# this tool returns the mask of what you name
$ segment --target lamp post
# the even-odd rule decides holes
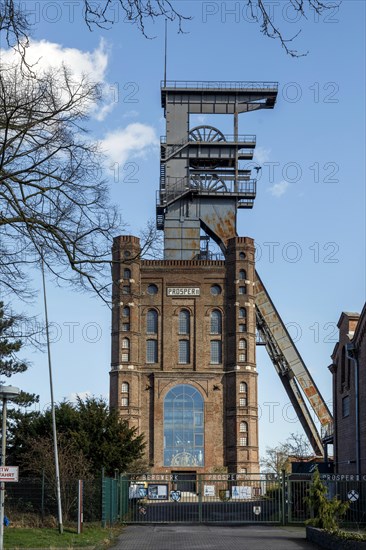
[[[18,396],[20,392],[19,388],[12,386],[8,386],[0,385],[0,397],[3,401],[2,414],[2,443],[1,462],[1,466],[5,466],[6,462],[6,433],[7,411],[7,400],[12,399]],[[0,550],[3,550],[4,522],[4,512],[5,490],[5,482],[2,481],[0,487]]]

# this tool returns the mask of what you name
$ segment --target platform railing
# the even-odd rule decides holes
[[[205,89],[219,90],[223,89],[228,90],[232,89],[237,90],[269,90],[278,91],[278,82],[271,81],[180,81],[182,80],[174,81],[170,80],[166,81],[162,80],[161,83],[161,88],[166,89],[186,89],[207,90]]]

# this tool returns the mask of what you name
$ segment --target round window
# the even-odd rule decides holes
[[[150,295],[154,295],[158,293],[158,287],[154,284],[149,284],[147,288],[147,293]]]
[[[210,290],[212,295],[215,296],[220,295],[222,291],[221,287],[218,285],[212,285]]]
[[[125,257],[129,257],[131,256],[131,252],[129,250],[125,250],[127,251],[124,251],[124,255]]]
[[[240,252],[239,255],[239,259],[241,260],[243,260],[247,257],[246,256],[244,252]]]

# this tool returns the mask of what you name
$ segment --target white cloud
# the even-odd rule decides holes
[[[270,157],[271,149],[266,149],[262,147],[257,147],[254,152],[254,159],[258,164],[262,165],[263,163],[268,162]]]
[[[274,196],[277,197],[281,197],[287,190],[289,186],[289,182],[284,180],[283,180],[278,183],[274,184],[272,187],[268,188],[269,192]]]
[[[125,163],[128,159],[140,157],[144,156],[151,150],[160,144],[153,127],[140,123],[131,123],[125,128],[115,130],[107,134],[101,143],[102,148],[109,161],[121,165]]]
[[[92,52],[84,52],[78,49],[64,47],[60,44],[50,42],[45,40],[39,41],[31,41],[29,46],[26,50],[26,62],[33,66],[33,70],[40,73],[52,68],[60,67],[64,63],[72,72],[76,77],[85,74],[93,76],[93,81],[98,82],[104,81],[108,62],[108,56],[105,50],[104,42],[102,40],[97,48]],[[14,63],[18,58],[18,54],[12,49],[2,50],[2,61]]]
[[[108,63],[108,56],[103,39],[98,46],[94,51],[83,51],[76,48],[63,47],[61,44],[50,42],[46,40],[39,41],[31,41],[29,46],[26,50],[26,61],[32,67],[32,71],[40,75],[50,69],[57,69],[64,65],[69,69],[74,80],[80,81],[83,76],[88,77],[90,81],[101,84],[102,98],[101,104],[92,106],[91,113],[97,120],[103,120],[116,104],[115,93],[112,86],[106,80],[106,74]],[[19,64],[19,54],[12,49],[0,50],[2,63],[8,63],[14,65]]]

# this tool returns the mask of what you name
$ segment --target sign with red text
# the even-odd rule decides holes
[[[0,466],[0,482],[18,482],[19,474],[19,468],[16,466]]]

